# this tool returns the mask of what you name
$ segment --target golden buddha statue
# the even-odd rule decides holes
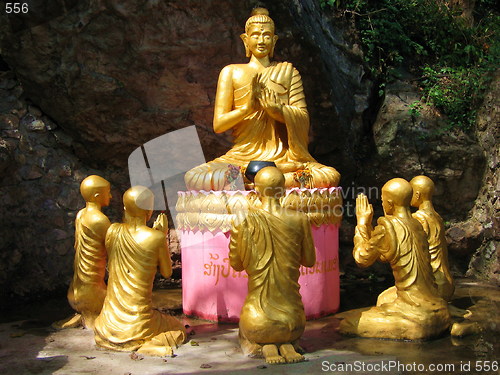
[[[260,209],[252,208],[241,222],[232,226],[229,257],[231,266],[237,271],[245,270],[248,275],[248,293],[240,315],[239,330],[240,342],[244,353],[253,356],[264,356],[267,363],[290,363],[303,361],[304,357],[296,352],[297,342],[305,328],[305,315],[298,284],[300,266],[312,267],[315,263],[315,251],[309,222],[306,215],[280,206],[279,199],[285,191],[285,178],[277,167],[265,167],[259,171],[255,177],[255,188],[261,199],[262,205]]]
[[[398,178],[389,181],[382,187],[382,203],[385,216],[378,219],[377,226],[372,228],[373,209],[365,195],[359,194],[356,203],[357,226],[355,230],[353,255],[357,264],[362,267],[368,267],[378,260],[390,263],[395,280],[395,286],[386,290],[378,297],[377,306],[367,309],[360,309],[346,312],[338,315],[343,319],[340,324],[340,332],[368,337],[399,339],[424,339],[436,336],[447,329],[450,324],[450,317],[446,302],[438,294],[431,267],[426,234],[418,221],[411,216],[410,205],[412,197],[412,187],[406,180]]]
[[[412,216],[419,221],[423,227],[427,235],[429,246],[430,259],[439,294],[444,299],[449,301],[454,293],[454,282],[449,270],[447,245],[443,221],[439,214],[435,210],[432,203],[432,198],[434,191],[434,183],[429,177],[423,176],[417,176],[410,181],[413,191],[411,206],[419,208]]]
[[[68,319],[57,322],[52,326],[56,328],[68,328],[77,326],[81,324],[89,328],[93,328],[95,319],[100,313],[106,293],[106,285],[104,281],[106,266],[106,259],[105,238],[106,232],[110,225],[110,221],[101,211],[102,207],[108,206],[111,198],[110,189],[110,183],[102,177],[95,175],[91,175],[84,179],[80,186],[80,192],[86,203],[86,207],[78,212],[75,222],[75,243],[74,274],[67,294],[69,303],[78,314]]]
[[[171,263],[167,245],[165,232],[168,228],[165,215],[160,215],[152,230],[145,223],[151,218],[154,199],[153,193],[145,187],[136,186],[127,190],[123,197],[124,209],[124,223],[116,223],[111,225],[106,235],[106,246],[108,253],[108,268],[109,274],[107,294],[100,314],[95,321],[95,339],[97,344],[105,348],[122,351],[137,351],[143,354],[162,356],[171,355],[174,348],[186,339],[185,327],[175,318],[152,309],[152,289],[154,279],[158,266],[163,277],[170,277],[172,272]]]
[[[316,188],[338,186],[340,175],[334,168],[320,164],[309,154],[308,147],[309,119],[300,75],[290,62],[271,62],[277,38],[274,23],[265,8],[256,8],[245,24],[245,33],[241,35],[247,55],[250,59],[249,63],[228,65],[220,72],[217,88],[213,124],[216,134],[232,130],[234,138],[234,146],[226,154],[212,161],[194,168],[186,173],[185,182],[188,190],[224,190],[228,187],[227,174],[229,165],[238,167],[243,171],[251,160],[273,161],[285,176],[285,186]],[[300,182],[298,176],[308,181],[305,187]]]

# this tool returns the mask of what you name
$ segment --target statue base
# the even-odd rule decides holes
[[[254,191],[226,192],[180,192],[177,207],[178,232],[181,246],[183,308],[184,314],[208,320],[223,322],[238,322],[241,309],[247,294],[247,285],[248,277],[245,272],[237,272],[230,267],[229,260],[230,222],[244,209],[259,203]],[[287,192],[284,202],[294,202],[293,206],[301,208],[309,215],[316,252],[316,265],[310,268],[301,267],[299,281],[301,294],[307,320],[314,319],[334,313],[338,310],[340,297],[338,258],[338,231],[342,212],[332,210],[342,205],[338,187],[330,189],[293,189]],[[322,200],[329,204],[320,204]],[[293,208],[291,203],[286,206]],[[311,210],[311,203],[315,205]]]

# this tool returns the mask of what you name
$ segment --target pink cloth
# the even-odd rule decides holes
[[[193,315],[204,319],[225,322],[238,322],[241,309],[247,293],[247,276],[245,272],[236,272],[230,267],[228,258],[230,233],[202,231],[194,231],[180,230],[182,265],[183,310],[186,315]],[[315,319],[336,312],[339,306],[338,234],[338,225],[312,226],[312,232],[316,250],[316,265],[310,268],[301,267],[301,274],[299,281],[301,286],[300,291],[304,305],[307,319]]]

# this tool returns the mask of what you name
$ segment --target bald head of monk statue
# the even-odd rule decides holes
[[[152,215],[154,204],[154,196],[151,190],[143,186],[133,186],[126,191],[123,197],[124,209],[125,213],[125,217],[145,218],[147,222],[150,219]]]
[[[270,166],[262,169],[256,174],[254,181],[256,190],[261,197],[272,198],[278,199],[284,195],[285,189],[285,178],[282,172],[278,168]]]
[[[105,179],[96,175],[92,175],[85,178],[82,182],[80,186],[80,191],[82,196],[86,202],[91,202],[97,204],[102,207],[108,206],[112,197],[110,193],[110,183]]]
[[[432,201],[432,197],[434,193],[435,187],[434,183],[429,177],[421,175],[422,176],[417,176],[412,179],[410,183],[413,189],[413,196],[411,202],[411,207],[419,207],[424,202]]]
[[[402,210],[400,209],[405,209],[409,210],[410,203],[412,198],[413,191],[411,186],[409,182],[401,178],[394,178],[387,182],[382,188],[382,204],[384,211],[385,215],[392,215],[396,212]]]

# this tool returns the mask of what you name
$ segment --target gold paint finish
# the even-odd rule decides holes
[[[413,189],[413,195],[411,205],[419,209],[412,216],[419,221],[423,227],[428,239],[431,264],[438,289],[439,294],[444,300],[450,301],[454,292],[454,282],[449,270],[448,259],[448,251],[443,220],[435,210],[432,202],[432,198],[434,191],[434,184],[432,180],[425,176],[416,176],[410,182]]]
[[[241,219],[251,207],[256,208],[260,207],[261,203],[255,192],[208,192],[204,191],[196,192],[180,192],[176,206],[177,214],[176,218],[177,224],[177,229],[188,230],[207,230],[211,232],[219,231],[226,232],[230,230],[234,222]],[[289,209],[305,213],[312,224],[318,227],[324,224],[339,224],[342,219],[342,198],[340,190],[331,188],[315,189],[301,189],[295,188],[286,192],[284,196],[280,198],[280,204]]]
[[[450,326],[450,317],[446,301],[439,297],[431,266],[426,233],[418,221],[412,217],[410,210],[410,202],[412,198],[412,187],[405,179],[395,178],[386,183],[382,189],[382,200],[385,216],[378,219],[377,226],[372,228],[373,209],[365,195],[359,194],[356,203],[357,226],[355,231],[353,256],[359,266],[368,267],[378,260],[390,263],[395,281],[395,285],[380,294],[375,307],[350,311],[338,315],[343,319],[340,325],[340,332],[368,337],[417,340],[437,336]]]
[[[242,173],[251,160],[274,161],[279,169],[285,174],[285,187],[301,187],[306,188],[338,186],[340,175],[334,168],[320,164],[311,156],[308,150],[309,118],[300,74],[290,62],[270,62],[278,38],[274,33],[274,24],[266,9],[258,8],[248,20],[245,27],[245,33],[241,35],[249,62],[245,64],[231,64],[221,70],[217,87],[213,126],[216,133],[232,130],[234,138],[234,146],[226,154],[210,162],[201,165],[187,172],[185,176],[187,190],[227,190],[230,186],[227,176],[228,164],[240,167]],[[246,181],[247,187],[251,188],[252,184]]]
[[[245,270],[248,275],[248,294],[241,312],[239,327],[240,342],[244,353],[254,356],[263,355],[268,363],[290,363],[304,360],[303,356],[297,353],[294,346],[304,331],[305,323],[305,315],[298,284],[300,266],[312,267],[315,263],[315,251],[309,223],[305,214],[280,206],[279,199],[284,192],[285,178],[278,168],[266,167],[259,171],[255,178],[256,189],[262,200],[261,208],[252,207],[243,220],[232,227],[229,258],[231,266],[237,271]]]
[[[139,353],[162,356],[172,354],[174,348],[187,338],[183,325],[175,318],[152,309],[152,289],[154,279],[158,266],[163,277],[170,277],[172,272],[171,263],[165,233],[168,228],[166,216],[161,214],[151,229],[145,225],[151,216],[154,196],[146,187],[134,186],[124,194],[124,222],[112,224],[106,235],[106,246],[108,253],[108,268],[109,272],[108,289],[102,310],[95,322],[95,340],[98,345],[110,349],[123,351],[139,350]]]
[[[88,328],[93,328],[95,319],[100,313],[106,294],[106,286],[104,279],[106,268],[106,259],[105,238],[106,232],[110,225],[110,221],[101,211],[102,207],[108,206],[111,198],[110,189],[110,183],[102,177],[92,174],[83,180],[80,187],[80,191],[86,202],[86,207],[78,212],[75,222],[75,243],[74,274],[67,294],[69,303],[78,314],[65,320],[54,323],[54,328],[68,328],[77,326],[81,324]]]

